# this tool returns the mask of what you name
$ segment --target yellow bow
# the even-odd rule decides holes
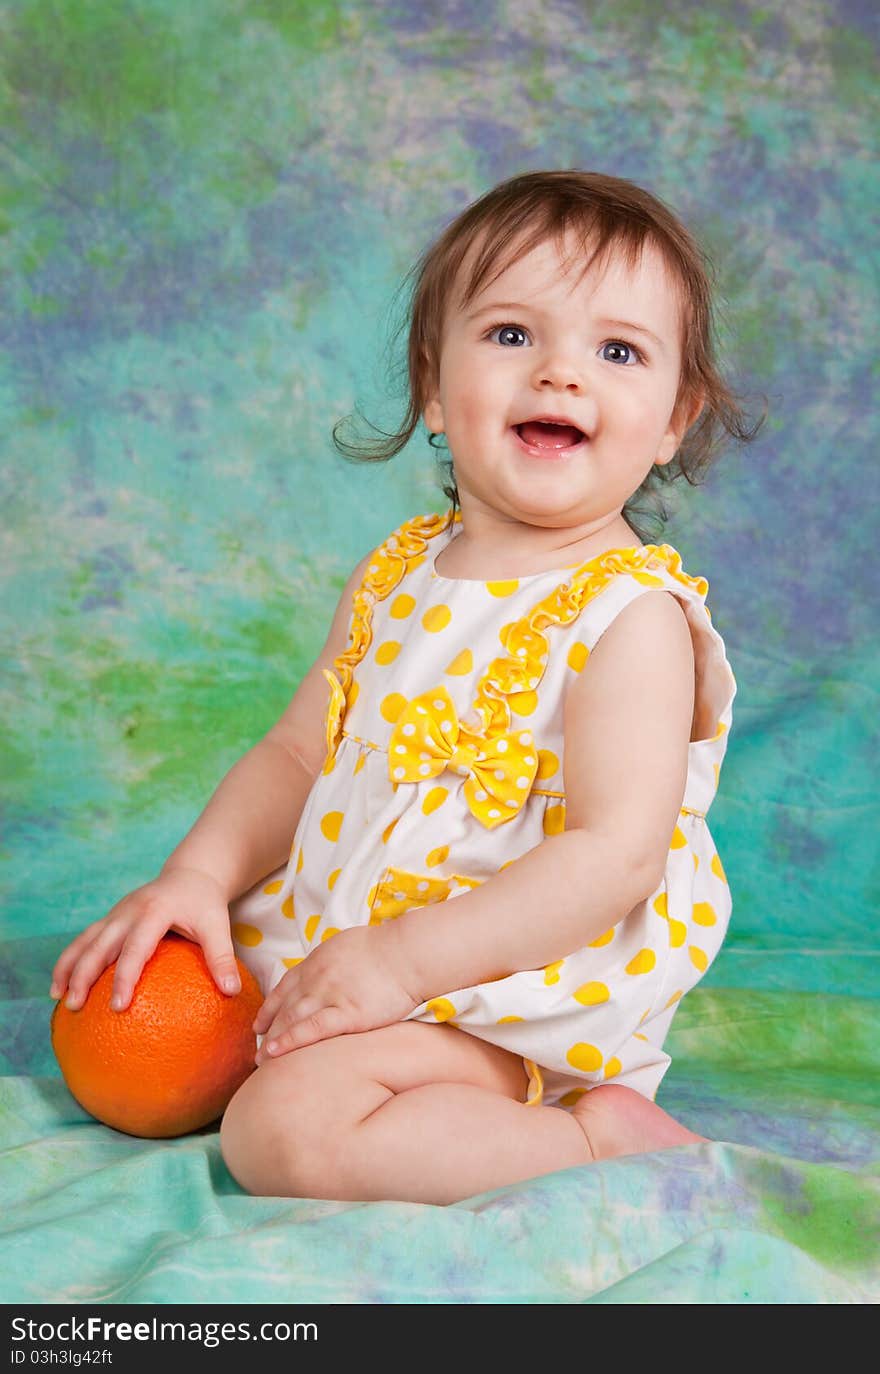
[[[537,753],[531,731],[503,733],[490,739],[461,725],[451,698],[443,686],[439,686],[410,700],[396,722],[389,741],[389,777],[392,782],[421,782],[448,769],[468,776],[463,791],[470,810],[485,827],[493,828],[516,815],[530,792],[538,767]]]

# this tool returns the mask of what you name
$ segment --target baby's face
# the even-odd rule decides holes
[[[425,423],[433,432],[445,432],[464,512],[471,501],[481,503],[511,519],[549,526],[602,525],[617,518],[624,503],[639,487],[654,463],[670,461],[692,416],[676,426],[671,422],[681,367],[678,299],[658,253],[646,244],[639,266],[631,272],[615,253],[601,277],[594,267],[577,283],[582,258],[563,276],[563,260],[549,240],[508,268],[463,309],[457,299],[450,307],[445,323],[437,389],[424,410]],[[582,432],[580,438],[563,430],[519,429],[522,423],[539,416],[562,418]]]

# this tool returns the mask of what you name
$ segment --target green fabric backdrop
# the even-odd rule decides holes
[[[2,1046],[3,1299],[44,1301],[334,1301],[861,1301],[878,1296],[877,616],[873,579],[875,509],[867,464],[875,462],[877,10],[865,0],[785,5],[494,0],[484,5],[248,0],[180,5],[170,0],[25,0],[0,6],[0,497],[2,508]],[[335,454],[328,432],[356,404],[388,428],[403,414],[395,289],[423,247],[470,200],[517,171],[573,165],[632,178],[669,202],[703,242],[718,267],[721,343],[730,378],[747,397],[768,394],[771,414],[755,445],[723,456],[702,487],[680,491],[664,535],[710,584],[709,603],[738,678],[733,730],[711,823],[735,900],[726,949],[675,1019],[661,1104],[718,1144],[565,1172],[448,1208],[248,1199],[225,1173],[214,1130],[176,1142],[137,1142],[91,1122],[66,1093],[48,1044],[49,969],[70,936],[155,872],[228,768],[278,716],[321,646],[339,592],[355,562],[408,516],[446,507],[423,431],[391,465],[352,467]],[[76,1270],[60,1258],[76,1238]]]

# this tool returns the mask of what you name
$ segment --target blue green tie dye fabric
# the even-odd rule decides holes
[[[2,412],[2,1025],[0,1296],[6,1302],[355,1302],[867,1302],[879,1297],[878,1188],[877,641],[874,541],[876,250],[877,9],[864,1],[663,5],[511,0],[469,6],[224,0],[209,5],[21,0],[0,10],[0,400]],[[224,1169],[215,1127],[175,1141],[134,1140],[92,1121],[68,1095],[49,1047],[49,971],[70,937],[155,873],[233,762],[277,719],[323,642],[338,595],[356,561],[411,514],[446,508],[437,461],[422,431],[390,465],[346,465],[330,442],[333,422],[357,408],[387,431],[403,417],[397,286],[424,247],[472,198],[517,171],[575,166],[630,178],[669,202],[716,263],[722,359],[741,396],[769,399],[769,418],[754,445],[728,450],[701,486],[676,492],[666,531],[690,571],[708,577],[710,603],[737,677],[734,728],[711,821],[735,903],[726,948],[674,1020],[660,1104],[713,1143],[570,1169],[445,1207],[247,1197]]]

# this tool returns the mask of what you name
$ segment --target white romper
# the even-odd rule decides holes
[[[327,759],[305,802],[286,864],[230,904],[235,952],[259,979],[264,995],[319,942],[345,928],[399,917],[409,909],[461,896],[565,826],[563,711],[566,692],[612,619],[633,599],[657,588],[675,594],[686,613],[696,655],[696,702],[685,792],[663,876],[655,891],[592,943],[549,965],[432,997],[405,1018],[432,1023],[445,1021],[521,1056],[529,1077],[527,1102],[570,1108],[582,1092],[611,1078],[653,1099],[671,1058],[661,1049],[679,1001],[709,967],[723,942],[731,911],[730,891],[706,821],[727,745],[736,682],[706,604],[707,581],[682,572],[680,555],[669,544],[614,549],[575,566],[501,582],[446,578],[435,571],[434,560],[460,529],[460,513],[450,509],[406,521],[375,550],[353,603],[348,650],[335,659],[326,719]]]

